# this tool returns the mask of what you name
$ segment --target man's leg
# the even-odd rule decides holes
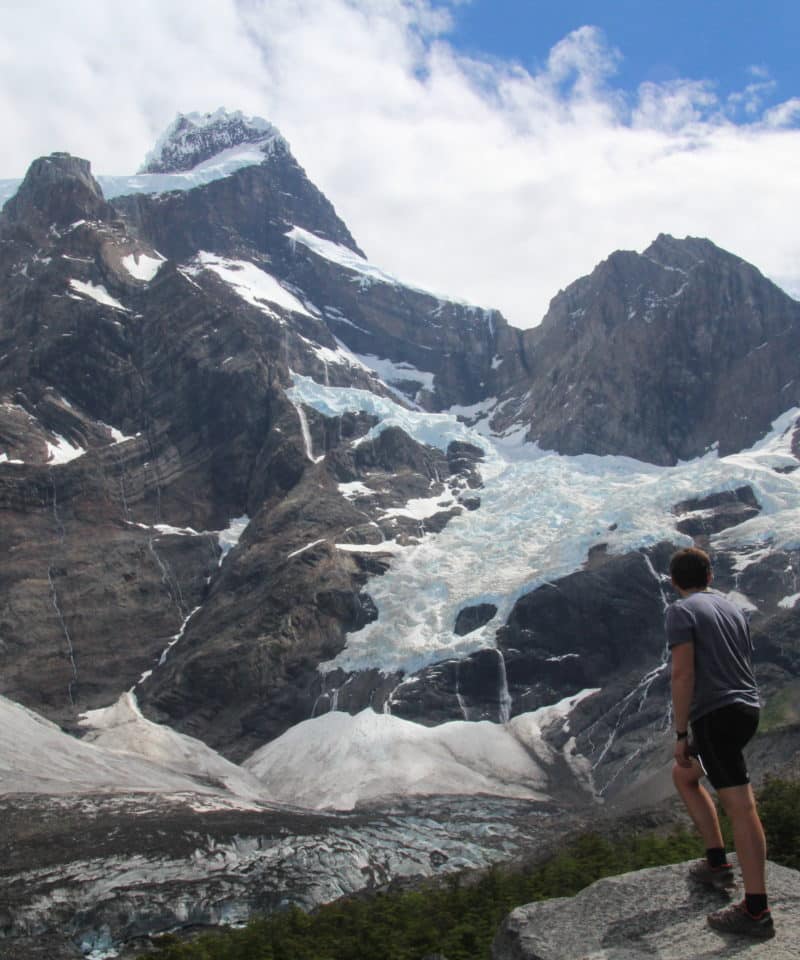
[[[734,835],[734,842],[742,874],[746,894],[764,894],[766,890],[765,876],[766,842],[761,822],[758,815],[751,785],[748,783],[743,785],[718,789],[718,796],[731,822]]]
[[[689,767],[681,767],[676,763],[672,770],[673,781],[695,825],[703,840],[706,849],[723,848],[724,844],[715,805],[709,793],[699,782],[704,773],[700,765],[695,759]]]

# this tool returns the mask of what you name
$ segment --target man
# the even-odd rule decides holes
[[[713,929],[766,939],[775,935],[773,921],[768,907],[765,880],[766,844],[742,750],[757,730],[760,702],[751,662],[752,648],[748,624],[739,608],[711,588],[712,570],[708,554],[692,547],[674,554],[669,565],[673,585],[681,597],[667,608],[665,619],[667,640],[672,656],[672,697],[676,734],[674,783],[706,846],[706,858],[691,866],[690,875],[699,882],[721,889],[734,885],[733,869],[727,858],[714,802],[700,781],[705,772],[731,821],[745,892],[745,901],[708,915],[708,923]]]

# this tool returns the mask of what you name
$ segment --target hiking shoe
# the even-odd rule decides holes
[[[689,877],[698,882],[719,890],[727,890],[735,885],[735,878],[732,864],[726,863],[718,867],[711,867],[706,859],[702,859],[691,864],[688,871]]]
[[[751,915],[743,902],[741,903],[732,905],[707,916],[707,923],[713,929],[719,932],[744,935],[759,939],[769,939],[775,936],[775,929],[769,908],[758,915]]]

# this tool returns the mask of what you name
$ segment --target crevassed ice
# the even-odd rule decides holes
[[[485,436],[463,425],[452,414],[432,414],[404,409],[390,400],[362,390],[327,387],[297,375],[289,396],[331,417],[347,410],[361,410],[380,418],[363,443],[393,424],[417,440],[444,449],[453,440],[468,441],[483,449],[481,508],[454,518],[439,534],[427,537],[417,546],[399,549],[387,574],[370,582],[369,591],[378,608],[379,619],[348,636],[345,650],[320,668],[324,671],[378,668],[388,672],[400,669],[412,672],[438,660],[494,645],[495,630],[506,620],[517,598],[538,586],[579,569],[593,544],[607,543],[610,552],[619,554],[666,540],[689,545],[692,539],[676,531],[672,505],[689,498],[750,484],[763,508],[759,516],[714,536],[712,546],[736,553],[742,570],[766,548],[800,546],[800,478],[797,473],[777,473],[773,467],[797,463],[790,453],[791,427],[800,410],[792,409],[774,422],[772,431],[750,450],[720,459],[714,451],[699,459],[665,468],[623,457],[563,456],[529,445]],[[487,601],[498,606],[497,616],[484,627],[463,638],[453,634],[454,621],[461,607]]]

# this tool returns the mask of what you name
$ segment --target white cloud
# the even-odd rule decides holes
[[[766,111],[764,115],[764,123],[768,126],[776,128],[781,128],[789,126],[800,121],[800,97],[794,97]]]
[[[790,216],[800,199],[798,164],[800,98],[762,111],[772,83],[766,70],[754,67],[743,91],[721,103],[711,82],[703,78],[646,86],[628,96],[613,85],[619,55],[596,28],[584,27],[559,42],[538,74],[516,64],[464,58],[447,43],[447,30],[459,4],[433,5],[426,0],[174,0],[140,0],[136,5],[79,0],[67,5],[44,1],[5,10],[1,50],[0,122],[6,132],[0,176],[20,176],[32,157],[58,148],[89,157],[98,173],[132,172],[176,111],[212,110],[221,105],[264,116],[280,128],[312,178],[330,198],[374,263],[407,280],[501,309],[521,327],[539,322],[552,295],[617,248],[642,248],[661,231],[705,236],[745,257],[789,288],[800,291],[800,242]],[[736,110],[752,119],[747,126],[732,122]]]

